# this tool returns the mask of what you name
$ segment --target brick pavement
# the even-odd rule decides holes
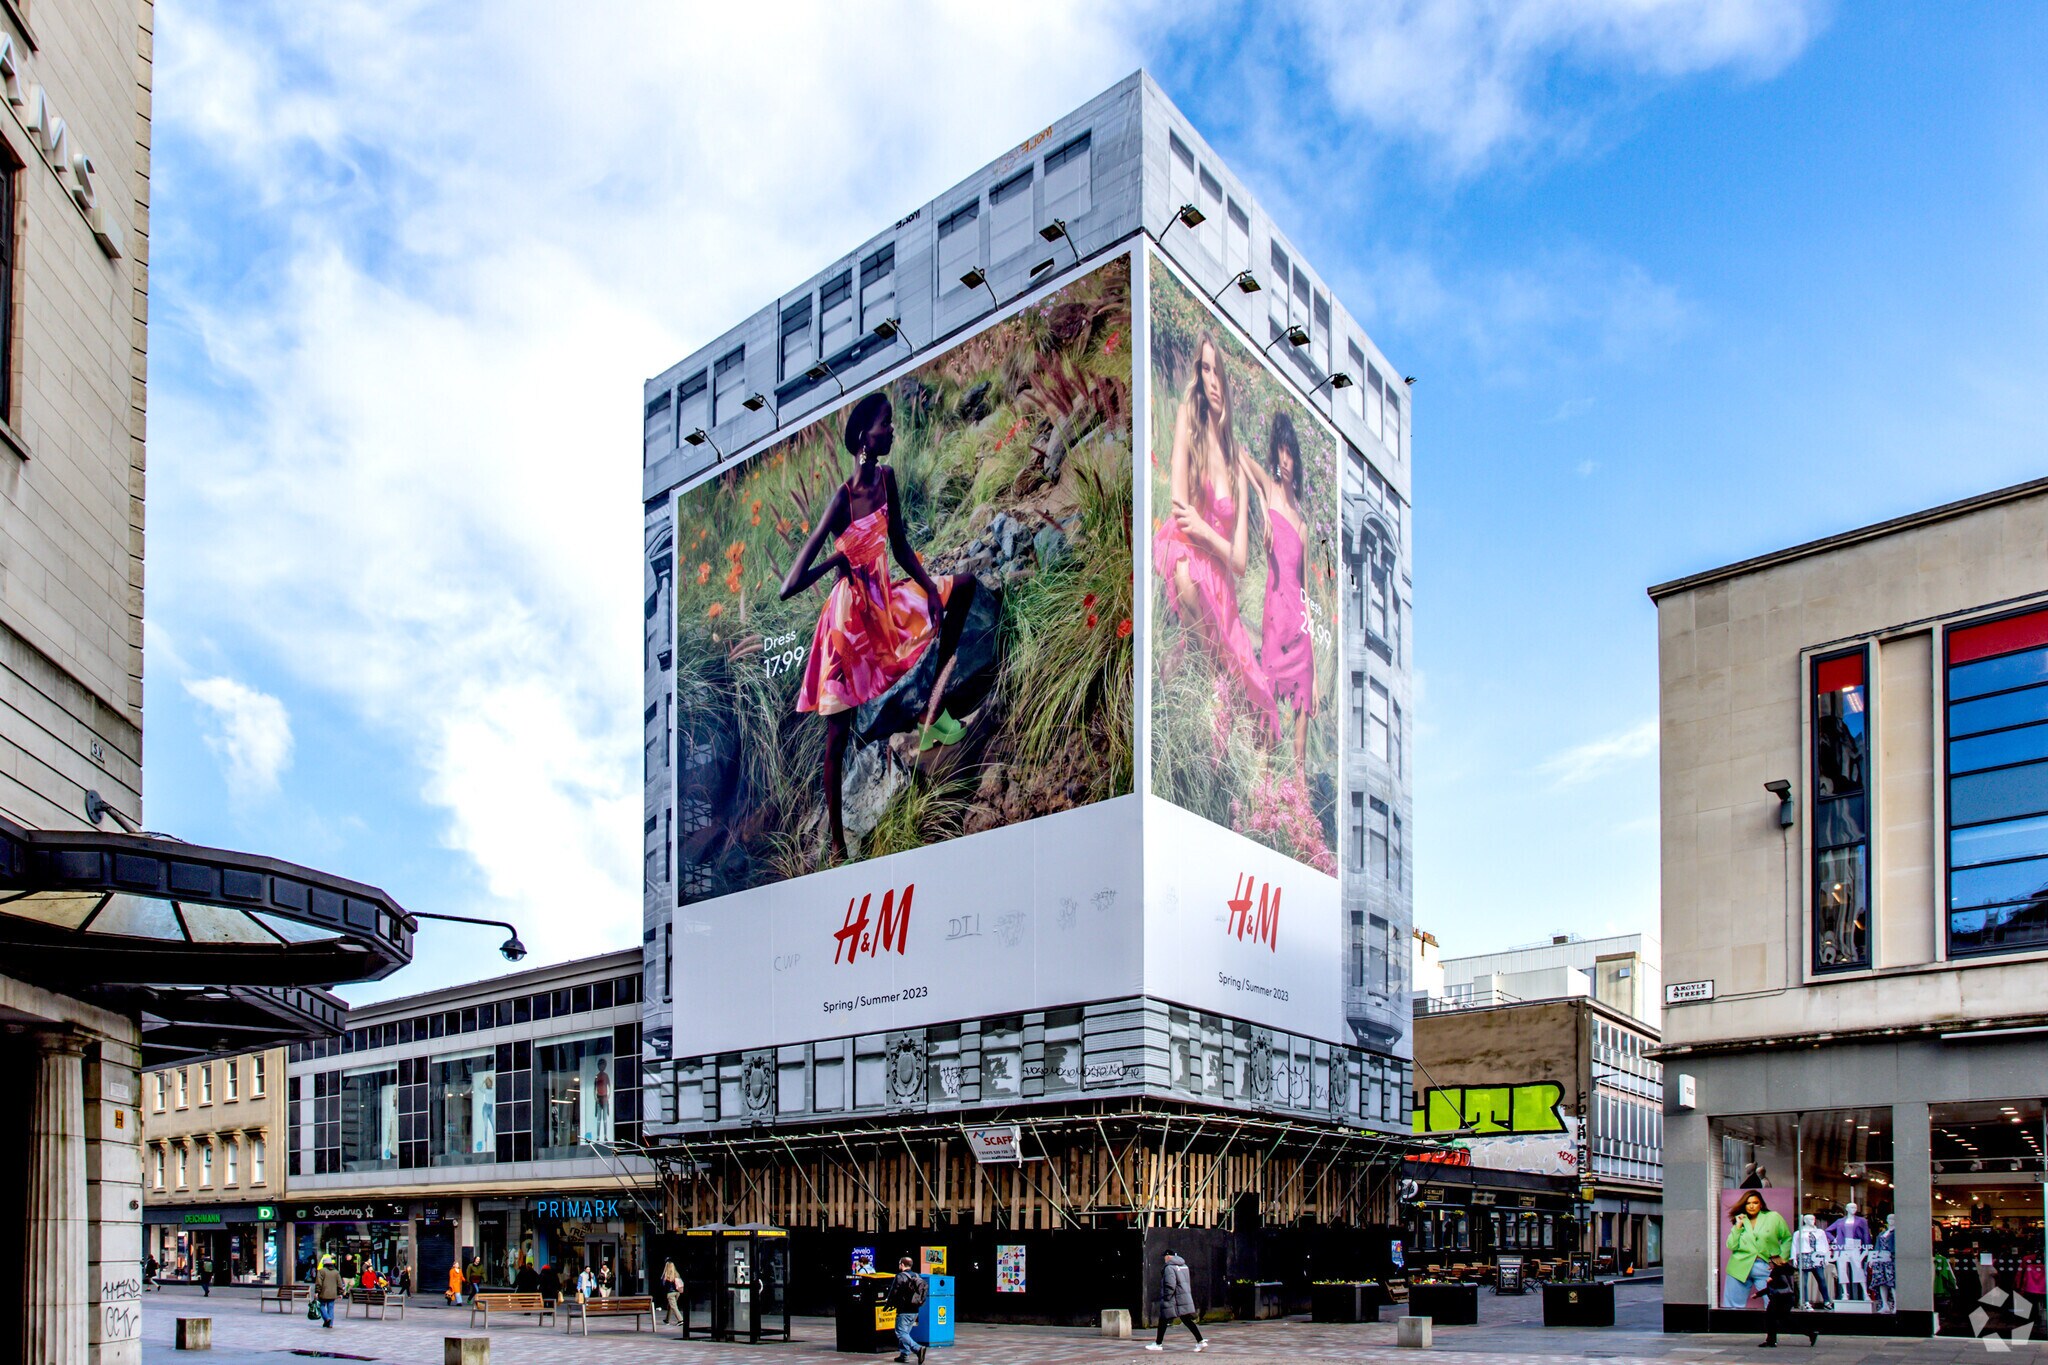
[[[1477,1327],[1437,1329],[1435,1355],[1453,1357],[1457,1365],[1569,1365],[1584,1361],[1728,1365],[1756,1360],[1805,1365],[1945,1365],[1992,1360],[2048,1363],[2048,1345],[2025,1344],[1999,1354],[1974,1341],[1823,1338],[1817,1351],[1795,1338],[1766,1355],[1755,1336],[1667,1336],[1658,1331],[1662,1302],[1657,1284],[1620,1286],[1613,1329],[1543,1329],[1539,1296],[1505,1300],[1482,1295],[1482,1321]],[[144,1365],[189,1365],[171,1346],[178,1315],[212,1316],[215,1348],[205,1365],[290,1365],[327,1356],[414,1365],[440,1365],[446,1335],[468,1335],[468,1313],[425,1303],[409,1309],[405,1321],[338,1320],[331,1332],[297,1314],[259,1313],[252,1293],[218,1290],[211,1299],[174,1289],[144,1298]],[[494,1365],[786,1365],[798,1360],[824,1365],[835,1359],[887,1361],[890,1357],[838,1357],[829,1320],[799,1318],[795,1342],[740,1346],[680,1340],[670,1329],[651,1334],[612,1324],[594,1326],[589,1337],[526,1324],[502,1324],[490,1331]],[[1360,1362],[1364,1365],[1415,1365],[1424,1354],[1394,1347],[1392,1322],[1354,1327],[1291,1321],[1219,1324],[1203,1328],[1212,1343],[1203,1360],[1220,1365],[1266,1365],[1270,1362]],[[1122,1365],[1157,1358],[1141,1349],[1149,1338],[1110,1342],[1078,1329],[965,1325],[954,1348],[933,1354],[935,1365]],[[1177,1325],[1168,1340],[1169,1354],[1190,1355],[1190,1340]]]

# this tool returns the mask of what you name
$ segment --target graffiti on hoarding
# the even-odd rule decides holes
[[[1567,1132],[1561,1105],[1564,1091],[1557,1082],[1533,1082],[1520,1084],[1477,1087],[1440,1087],[1427,1089],[1412,1118],[1415,1132],[1442,1132],[1467,1128],[1478,1134],[1538,1134]]]
[[[901,957],[907,952],[914,883],[903,887],[900,902],[894,889],[884,893],[874,931],[869,933],[871,893],[859,897],[857,912],[855,901],[850,898],[843,926],[832,935],[836,942],[834,962],[852,964],[861,952],[873,957],[892,949]]]
[[[1233,897],[1226,902],[1230,911],[1226,932],[1239,940],[1266,944],[1269,950],[1277,951],[1277,931],[1280,911],[1281,889],[1268,883],[1258,882],[1248,874],[1240,874]],[[1252,896],[1255,886],[1257,894],[1257,908],[1254,914]]]

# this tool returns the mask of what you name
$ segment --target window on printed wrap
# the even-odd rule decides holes
[[[883,246],[863,259],[859,268],[861,327],[863,335],[871,333],[876,325],[883,321],[896,316],[895,257],[894,244]]]
[[[1811,909],[1812,963],[1817,973],[1867,968],[1871,965],[1870,843],[1867,651],[1862,647],[1812,660],[1812,833],[1813,853]]]
[[[693,430],[709,426],[711,419],[707,373],[699,371],[683,381],[678,390],[677,422],[679,433],[686,435]]]
[[[1403,445],[1402,441],[1403,419],[1400,390],[1396,383],[1388,381],[1385,391],[1385,428],[1382,440],[1396,461],[1403,459]]]
[[[1269,256],[1271,275],[1265,286],[1269,301],[1269,337],[1279,337],[1289,324],[1289,294],[1292,271],[1290,256],[1277,241],[1270,243]]]
[[[1197,168],[1194,152],[1177,133],[1169,131],[1168,186],[1168,198],[1172,209],[1177,213],[1181,205],[1197,202]]]
[[[1953,957],[2048,949],[2048,611],[2033,611],[1946,632],[1948,944]]]
[[[1366,391],[1363,399],[1365,425],[1372,434],[1383,439],[1383,416],[1384,406],[1383,379],[1377,367],[1367,364],[1363,384]]]
[[[743,345],[727,353],[714,364],[711,425],[732,420],[741,410],[739,404],[748,391],[745,367],[745,351]]]
[[[1389,824],[1390,814],[1388,806],[1377,796],[1369,799],[1368,868],[1384,877],[1392,876],[1390,831]]]
[[[1359,344],[1354,340],[1347,342],[1347,368],[1354,382],[1343,393],[1343,400],[1355,417],[1363,418],[1366,388],[1362,378],[1366,368],[1365,356]]]
[[[1234,198],[1227,201],[1225,270],[1233,276],[1249,268],[1251,260],[1250,225],[1248,213]]]
[[[1366,742],[1367,753],[1380,761],[1391,765],[1392,755],[1390,732],[1390,699],[1386,688],[1377,681],[1369,683],[1368,700],[1368,730]]]
[[[1206,220],[1194,230],[1204,249],[1212,259],[1222,261],[1224,228],[1223,192],[1220,182],[1206,167],[1201,167],[1198,176],[1199,197],[1196,201]]]
[[[1353,870],[1364,871],[1366,863],[1365,813],[1365,795],[1355,791],[1350,794],[1350,826],[1349,830],[1350,860]]]
[[[673,390],[665,389],[645,404],[643,436],[644,444],[668,449],[674,445],[674,435],[670,420],[673,398]]]
[[[1003,263],[1028,249],[1037,238],[1032,211],[1033,168],[1027,167],[991,190],[990,258],[994,263]]]
[[[1363,671],[1353,671],[1350,676],[1350,706],[1352,718],[1352,744],[1362,750],[1367,746],[1366,680]]]
[[[1398,890],[1402,884],[1404,861],[1403,821],[1396,815],[1391,818],[1392,834],[1390,844],[1390,859],[1387,872],[1390,883]]]
[[[1332,315],[1330,302],[1327,296],[1319,291],[1313,296],[1313,331],[1312,348],[1319,378],[1330,373],[1332,366]]]
[[[19,250],[15,225],[20,164],[4,146],[0,146],[0,418],[12,423],[19,420],[13,408],[13,384],[15,329],[13,325],[15,292],[14,275]]]
[[[1047,155],[1044,161],[1046,211],[1048,218],[1061,218],[1072,224],[1092,208],[1092,134],[1084,131]]]
[[[982,255],[980,232],[980,204],[975,201],[961,206],[940,221],[938,227],[938,289],[942,298],[950,299],[957,293],[966,292],[966,288],[960,277],[976,266],[986,267],[989,263]]]
[[[1392,719],[1390,727],[1391,751],[1390,766],[1395,774],[1399,775],[1403,772],[1405,759],[1404,748],[1403,711],[1399,703],[1395,701],[1392,705]]]
[[[1363,990],[1366,978],[1366,955],[1365,912],[1353,909],[1349,914],[1350,929],[1347,954],[1349,963],[1347,983],[1352,990]]]
[[[808,294],[783,308],[779,324],[779,373],[784,382],[804,374],[813,364],[816,358],[812,328],[812,298]]]
[[[820,290],[819,301],[821,324],[820,354],[829,361],[838,356],[855,340],[855,315],[852,288],[852,270],[848,269],[827,281]]]

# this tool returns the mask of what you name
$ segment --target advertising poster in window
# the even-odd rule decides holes
[[[996,1288],[997,1293],[1026,1293],[1026,1249],[1025,1245],[999,1244],[997,1249]]]
[[[1113,261],[677,498],[674,515],[678,901],[685,905],[1016,824],[1132,791],[1132,496],[1129,260]]]
[[[614,1139],[614,1128],[612,1058],[607,1054],[585,1055],[580,1061],[579,1090],[578,1098],[581,1141],[586,1144],[610,1144]]]
[[[1150,438],[1153,686],[1151,706],[1153,791],[1190,812],[1334,878],[1337,871],[1338,665],[1338,444],[1333,435],[1162,260],[1151,269]]]
[[[495,1071],[487,1069],[476,1075],[471,1093],[471,1135],[470,1152],[477,1155],[494,1154],[496,1150],[496,1104]]]

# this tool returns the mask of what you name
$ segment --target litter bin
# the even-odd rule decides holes
[[[912,1331],[913,1340],[927,1348],[954,1345],[955,1321],[955,1276],[932,1274],[923,1277],[927,1285],[926,1301],[917,1314],[917,1322]]]
[[[869,1353],[898,1350],[894,1334],[896,1311],[887,1304],[887,1291],[894,1277],[887,1274],[863,1274],[848,1277],[845,1281],[835,1319],[836,1349],[841,1352]]]

